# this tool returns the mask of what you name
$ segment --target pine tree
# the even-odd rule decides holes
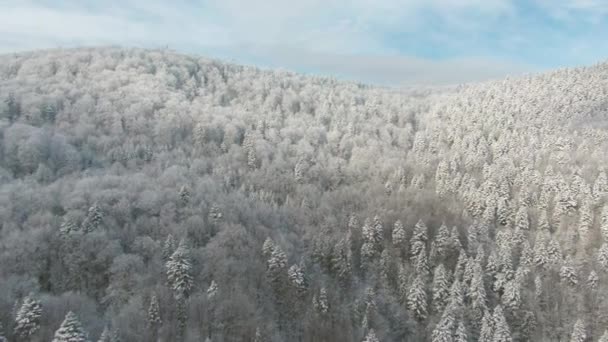
[[[567,257],[564,262],[560,270],[560,278],[569,285],[572,286],[576,286],[578,283],[578,275],[575,266],[574,266],[571,258]]]
[[[494,329],[493,335],[492,342],[511,342],[512,340],[510,330],[503,313],[502,309],[500,305],[495,307],[494,312],[492,319],[493,323],[493,331]]]
[[[174,238],[172,234],[169,234],[166,239],[163,246],[162,253],[163,259],[165,262],[169,260],[170,256],[174,253],[176,247],[176,243]]]
[[[94,231],[98,229],[103,219],[103,214],[99,205],[96,203],[88,209],[87,217],[86,217],[83,223],[85,232],[90,232]]]
[[[450,240],[450,233],[445,223],[442,223],[433,242],[432,250],[434,251],[433,254],[440,259],[445,257]]]
[[[497,220],[500,225],[507,226],[511,221],[511,215],[512,217],[511,209],[509,205],[508,201],[506,198],[502,198],[498,201],[497,214]]]
[[[399,248],[402,248],[406,242],[406,233],[403,225],[401,221],[397,220],[394,225],[394,227],[392,231],[392,241],[393,245]]]
[[[422,275],[418,275],[415,279],[410,288],[408,292],[407,301],[407,305],[413,316],[420,321],[426,320],[427,314],[427,296],[425,286],[424,278]]]
[[[588,277],[587,282],[587,287],[591,290],[597,290],[598,285],[599,281],[599,278],[597,274],[594,270],[591,270]]]
[[[455,318],[449,307],[445,309],[445,310],[438,324],[437,324],[432,332],[431,338],[431,342],[453,342],[453,333],[455,321]]]
[[[433,308],[434,312],[442,312],[444,309],[448,299],[449,295],[449,282],[448,275],[443,265],[444,264],[440,264],[434,269],[433,282],[433,295],[432,300]]]
[[[370,329],[366,336],[362,342],[380,342],[380,341],[377,337],[375,333],[374,329]]]
[[[605,170],[602,168],[599,173],[594,183],[593,188],[593,195],[595,203],[600,203],[601,201],[604,197],[608,189],[608,179]]]
[[[468,342],[468,337],[467,330],[465,324],[461,321],[460,321],[457,328],[454,340],[454,342]]]
[[[4,328],[1,322],[0,323],[0,342],[8,342],[8,339],[6,338]]]
[[[182,240],[177,248],[166,263],[168,282],[170,287],[174,292],[175,297],[178,299],[185,298],[188,296],[193,285],[192,268],[189,257],[189,249],[184,239]]]
[[[52,342],[87,342],[87,335],[83,329],[82,326],[77,317],[71,310],[66,316],[59,329],[55,333],[54,338]]]
[[[275,244],[273,240],[269,237],[264,241],[262,248],[262,252],[265,257],[268,258],[270,257],[275,247]]]
[[[481,327],[479,335],[479,342],[493,342],[494,334],[494,324],[492,316],[490,312],[486,311],[483,316]]]
[[[405,267],[403,265],[399,265],[398,282],[398,297],[401,304],[407,304],[408,292],[408,274]]]
[[[294,264],[289,268],[288,273],[288,278],[298,297],[303,298],[307,291],[307,285],[305,276],[302,267],[296,264]]]
[[[112,338],[112,334],[108,326],[105,326],[98,340],[98,342],[115,342]]]
[[[598,262],[602,267],[605,271],[608,271],[608,243],[604,242],[601,246],[598,251],[597,260]]]
[[[28,295],[24,300],[16,315],[15,322],[16,320],[14,331],[16,336],[26,339],[35,334],[40,328],[40,321],[42,313],[42,306],[38,300],[34,299],[32,295]]]
[[[584,323],[582,319],[577,319],[573,328],[573,331],[570,340],[570,342],[585,342],[587,338],[586,328]]]
[[[518,210],[515,220],[515,227],[523,231],[528,231],[529,229],[529,223],[528,212],[527,207],[523,206],[521,206]]]
[[[427,228],[423,221],[419,220],[415,225],[413,235],[410,241],[411,246],[410,250],[412,258],[412,260],[416,260],[416,257],[426,248],[427,238],[428,240],[427,232]]]
[[[190,202],[191,195],[190,192],[189,188],[185,185],[184,185],[180,188],[179,193],[179,200],[180,206],[184,207],[188,205]]]
[[[288,263],[286,254],[283,251],[281,247],[277,245],[273,249],[271,254],[267,262],[267,274],[271,282],[277,285],[280,280],[282,276],[287,270],[287,265]]]
[[[605,330],[603,334],[600,338],[598,342],[608,342],[608,330]]]
[[[151,298],[149,307],[148,312],[148,323],[150,327],[156,330],[157,329],[162,325],[162,321],[160,315],[160,305],[158,299],[156,295],[152,295]]]
[[[78,227],[74,221],[67,215],[66,215],[60,227],[59,231],[62,236],[66,237],[78,231]]]
[[[213,279],[210,285],[207,290],[207,298],[210,300],[214,299],[217,295],[218,291],[218,285],[216,281],[214,280]]]
[[[324,315],[328,313],[329,311],[329,303],[326,289],[324,287],[320,289],[318,297],[317,295],[313,296],[313,306],[317,313]]]

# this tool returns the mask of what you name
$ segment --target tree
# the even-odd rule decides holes
[[[572,262],[572,259],[569,257],[567,257],[564,262],[560,270],[560,276],[561,280],[567,283],[568,285],[572,286],[576,286],[578,283],[578,275],[575,267]]]
[[[454,339],[454,342],[468,342],[468,336],[465,324],[461,321],[460,321],[458,325]]]
[[[370,329],[369,331],[362,342],[380,342],[375,333],[374,329]]]
[[[570,342],[585,342],[587,339],[586,327],[582,319],[579,318],[575,323],[573,329],[572,336],[571,334]]]
[[[447,302],[449,295],[449,282],[448,275],[443,265],[444,264],[440,264],[434,269],[433,282],[433,296],[432,298],[433,308],[435,312],[442,312]]]
[[[116,332],[111,332],[108,326],[105,326],[98,340],[98,342],[119,342],[119,339]]]
[[[168,260],[166,264],[168,282],[170,287],[174,291],[174,296],[178,299],[186,298],[188,296],[193,285],[192,268],[189,257],[189,249],[184,239],[182,240],[178,247]]]
[[[88,233],[96,230],[100,225],[103,219],[103,214],[99,206],[96,202],[94,205],[89,208],[87,216],[83,223],[84,231]]]
[[[598,342],[608,342],[608,330],[605,330],[603,334],[600,338]]]
[[[298,297],[303,298],[307,291],[308,286],[306,280],[302,267],[296,264],[294,264],[289,268],[288,273],[288,278],[296,293]]]
[[[408,308],[414,317],[420,321],[426,320],[427,314],[427,294],[426,294],[424,278],[422,275],[418,275],[415,279],[410,288],[408,292],[407,300],[407,304]]]
[[[4,329],[2,323],[0,323],[0,342],[8,342],[7,337],[6,339]]]
[[[495,307],[493,317],[492,316],[494,334],[493,335],[492,342],[511,342],[512,340],[510,330],[503,313],[502,309],[500,305]]]
[[[179,197],[180,205],[183,207],[187,206],[190,202],[191,196],[189,188],[185,185],[184,185],[180,188],[179,193]]]
[[[413,260],[415,260],[418,256],[426,247],[427,239],[428,239],[427,232],[427,228],[423,221],[419,220],[415,225],[413,235],[410,241],[411,246],[410,251]]]
[[[494,324],[493,320],[492,315],[489,311],[486,311],[483,316],[479,336],[479,342],[493,342],[494,334]]]
[[[432,333],[431,340],[433,342],[453,342],[453,334],[455,319],[452,310],[448,306],[442,315],[441,319],[434,329]]]
[[[406,242],[406,233],[403,225],[401,221],[397,220],[394,224],[394,226],[392,232],[392,243],[399,248],[403,248],[402,247]]]
[[[150,301],[150,303],[148,311],[148,323],[151,328],[155,331],[162,325],[162,320],[160,314],[160,305],[158,299],[156,295],[152,295]]]
[[[17,313],[15,320],[16,322],[14,330],[15,334],[20,337],[26,339],[35,334],[40,328],[40,321],[42,313],[42,306],[38,300],[34,299],[32,295],[28,295],[24,300],[20,308]]]
[[[601,246],[598,251],[597,258],[598,263],[600,264],[605,271],[608,271],[608,243],[604,242]]]
[[[171,256],[174,252],[176,248],[176,243],[175,239],[172,234],[168,234],[168,235],[163,245],[162,254],[164,262],[168,261]]]
[[[52,342],[87,342],[87,335],[82,326],[76,315],[71,311],[69,311],[64,320],[59,328],[55,333],[54,338]]]

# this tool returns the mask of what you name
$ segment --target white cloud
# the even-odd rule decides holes
[[[275,0],[213,0],[209,1],[175,0],[171,2],[156,0],[108,0],[101,3],[69,0],[47,4],[37,1],[23,1],[9,0],[0,3],[0,50],[6,51],[65,46],[117,44],[131,46],[164,46],[191,51],[230,51],[224,55],[243,62],[250,60],[246,56],[267,62],[269,66],[312,71],[364,81],[387,84],[442,83],[454,83],[498,77],[515,70],[522,70],[521,66],[483,58],[437,61],[395,56],[399,48],[382,40],[385,34],[397,31],[412,34],[425,34],[430,38],[441,36],[433,32],[420,32],[420,27],[425,24],[425,15],[431,14],[441,21],[442,30],[472,31],[497,17],[514,15],[512,0],[306,0],[295,1]]]

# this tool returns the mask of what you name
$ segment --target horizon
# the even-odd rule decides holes
[[[0,4],[1,37],[0,52],[17,52],[42,49],[117,45],[123,47],[158,48],[167,46],[178,53],[193,54],[266,69],[281,69],[369,84],[399,86],[450,85],[496,79],[562,68],[590,65],[608,58],[608,47],[603,47],[602,38],[608,31],[608,4],[598,0],[523,1],[515,0],[430,0],[330,1],[308,0],[292,4],[274,0],[265,1],[217,0],[204,1],[182,0],[169,4],[162,1],[113,0],[100,5],[92,1],[10,0]]]

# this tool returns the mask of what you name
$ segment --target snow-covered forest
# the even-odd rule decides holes
[[[437,90],[401,91],[279,71],[266,71],[158,50],[99,48],[32,52],[0,56],[0,308],[1,336],[9,341],[256,341],[366,341],[498,342],[523,341],[608,342],[608,113],[608,64]]]

